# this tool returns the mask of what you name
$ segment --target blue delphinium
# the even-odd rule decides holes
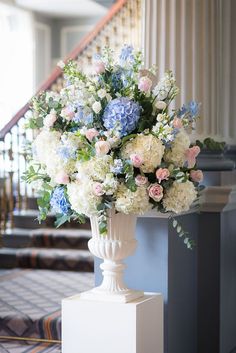
[[[191,119],[192,118],[196,117],[199,113],[200,108],[200,104],[194,101],[190,101],[187,105],[183,105],[181,109],[179,110],[178,115],[180,117],[184,115],[188,115]]]
[[[50,204],[52,209],[55,213],[66,215],[69,213],[70,209],[70,204],[67,199],[63,187],[56,187],[53,192],[51,196]]]
[[[120,133],[121,137],[126,135],[130,133],[135,129],[140,118],[140,114],[141,108],[139,104],[125,97],[120,97],[122,98],[117,98],[109,102],[104,111],[103,117],[103,121],[104,125],[107,130],[114,130],[114,129]]]
[[[119,55],[120,63],[122,64],[126,61],[128,60],[132,62],[134,59],[133,52],[134,48],[131,46],[125,45],[121,50],[120,57]]]
[[[121,159],[114,159],[114,163],[112,167],[111,168],[111,172],[117,175],[117,174],[121,174],[123,171],[123,163]]]

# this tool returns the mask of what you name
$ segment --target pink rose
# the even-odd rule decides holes
[[[143,161],[143,160],[139,155],[135,154],[131,154],[130,157],[130,159],[134,167],[138,168],[142,165]]]
[[[186,154],[185,154],[188,165],[188,168],[193,168],[196,163],[196,158],[200,152],[200,150],[199,146],[194,146],[190,148],[186,151]]]
[[[44,126],[48,128],[52,127],[55,122],[57,119],[57,117],[55,113],[51,113],[47,115],[45,116],[47,117],[45,117],[43,122]]]
[[[203,172],[200,170],[191,170],[190,175],[191,179],[195,182],[199,182],[198,183],[202,181],[203,179]]]
[[[86,138],[91,142],[93,139],[99,135],[99,133],[96,129],[92,128],[90,129],[88,129],[85,134]]]
[[[163,187],[157,183],[153,183],[155,184],[151,184],[148,189],[149,195],[149,197],[153,199],[154,201],[159,202],[163,197]]]
[[[109,152],[110,148],[110,144],[106,141],[101,140],[101,141],[96,142],[95,145],[96,154],[99,155],[105,155]]]
[[[142,186],[147,184],[148,182],[148,178],[144,176],[140,175],[137,175],[135,178],[135,182],[137,186]]]
[[[74,118],[75,113],[72,108],[68,107],[64,107],[66,108],[63,108],[61,112],[61,116],[65,119],[69,121],[72,120],[73,116]]]
[[[68,184],[69,182],[69,178],[68,174],[63,171],[59,171],[61,172],[58,172],[55,178],[56,183],[61,184]]]
[[[143,92],[147,92],[150,91],[151,87],[152,87],[152,83],[151,79],[146,76],[139,78],[139,82],[138,86],[139,90]]]
[[[96,196],[102,196],[104,193],[102,186],[102,184],[98,182],[97,182],[93,184],[93,191]]]
[[[173,121],[173,125],[175,129],[176,128],[179,129],[183,127],[183,125],[181,119],[177,117],[175,117]]]
[[[170,173],[168,169],[166,168],[159,168],[156,172],[156,177],[159,183],[163,180],[168,180],[168,179],[170,175]]]
[[[104,72],[105,72],[105,66],[103,62],[101,61],[96,61],[93,66],[94,70],[96,74],[100,74]]]

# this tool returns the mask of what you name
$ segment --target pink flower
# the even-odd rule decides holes
[[[157,178],[159,183],[163,180],[168,180],[168,179],[170,175],[170,173],[168,169],[166,168],[159,168],[156,172],[156,178]]]
[[[93,139],[99,135],[99,133],[96,129],[92,128],[90,129],[88,129],[85,134],[86,138],[91,142]]]
[[[63,108],[61,112],[61,116],[65,119],[69,121],[72,120],[73,116],[74,118],[75,113],[72,108],[68,107],[64,107],[66,108]]]
[[[139,82],[138,86],[139,90],[143,92],[147,92],[150,91],[151,87],[152,87],[152,83],[151,79],[146,76],[139,78]]]
[[[135,182],[137,186],[142,186],[147,184],[148,182],[148,178],[144,176],[140,175],[137,175],[135,178]]]
[[[177,117],[175,117],[173,121],[173,125],[175,129],[176,128],[179,129],[183,127],[183,125],[181,119]]]
[[[103,62],[101,61],[96,61],[93,66],[94,70],[96,74],[100,74],[104,72],[105,72],[105,66]]]
[[[190,148],[186,151],[186,159],[188,164],[188,168],[193,168],[196,163],[196,158],[200,152],[200,150],[199,146],[194,146]]]
[[[202,181],[203,179],[203,172],[200,170],[191,170],[190,175],[191,179],[195,182],[199,182],[198,183]]]
[[[55,113],[51,113],[47,115],[45,116],[47,117],[45,117],[43,122],[44,126],[48,128],[52,127],[55,122],[57,119],[57,117]]]
[[[69,178],[68,174],[63,171],[59,171],[61,172],[58,172],[55,178],[56,183],[61,184],[68,184],[69,182]]]
[[[102,196],[104,193],[102,186],[102,184],[98,182],[97,182],[93,184],[93,191],[96,196]]]
[[[154,201],[159,202],[163,197],[163,187],[157,183],[153,183],[155,184],[151,184],[148,189],[149,195],[149,197],[153,199]]]
[[[99,155],[105,155],[109,152],[110,148],[110,144],[106,141],[101,140],[101,141],[96,142],[95,145],[96,154]]]
[[[130,159],[134,167],[138,168],[142,165],[143,161],[143,160],[139,155],[135,154],[131,154],[130,157]]]

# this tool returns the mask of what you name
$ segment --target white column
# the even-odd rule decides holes
[[[234,144],[236,143],[236,120],[234,115],[236,110],[236,102],[235,98],[236,89],[232,78],[236,76],[236,69],[234,64],[236,56],[236,50],[233,45],[233,41],[236,34],[236,26],[234,18],[236,14],[236,5],[233,0],[144,0],[144,22],[143,47],[145,58],[145,66],[157,65],[159,74],[161,77],[166,69],[171,69],[175,74],[181,92],[176,101],[176,107],[193,99],[202,103],[201,118],[198,122],[194,138],[202,139],[208,136]]]

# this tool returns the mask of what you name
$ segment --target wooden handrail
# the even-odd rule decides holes
[[[105,16],[99,21],[92,31],[85,35],[76,48],[68,55],[64,61],[65,62],[71,59],[75,59],[96,37],[101,31],[122,8],[128,0],[117,0],[112,6]],[[7,133],[11,132],[10,131],[24,115],[29,109],[29,102],[27,102],[13,117],[2,129],[0,132],[0,141],[3,140]],[[52,72],[47,80],[42,84],[38,90],[35,95],[42,91],[47,90],[56,80],[61,75],[62,71],[58,66]]]

